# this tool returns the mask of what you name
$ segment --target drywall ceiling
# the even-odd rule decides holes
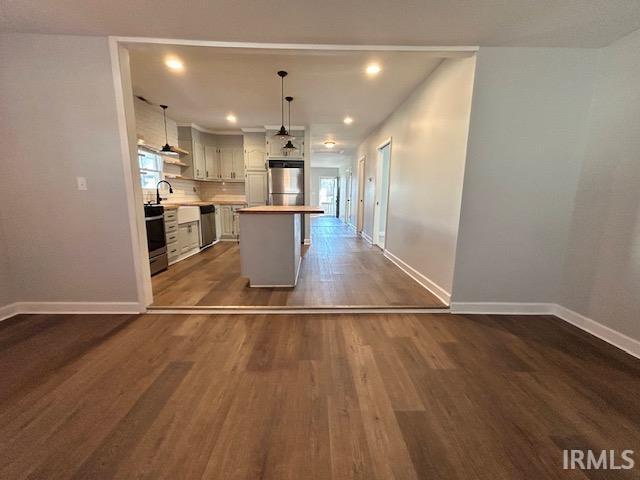
[[[319,151],[312,151],[311,162],[311,167],[338,168],[347,167],[351,165],[355,157],[353,152],[348,152],[344,151],[343,153],[325,152]]]
[[[200,47],[134,43],[129,45],[134,93],[155,104],[167,104],[169,117],[182,124],[195,124],[207,130],[216,131],[281,125],[280,79],[275,72],[282,69],[290,72],[285,81],[285,95],[293,95],[292,124],[310,127],[312,150],[323,149],[325,140],[336,141],[335,151],[343,150],[350,152],[412,92],[441,62],[444,54],[425,52],[382,52],[248,49]],[[181,59],[185,69],[178,73],[169,70],[164,63],[166,58]],[[379,64],[383,70],[374,77],[368,76],[364,69],[372,62]],[[231,125],[226,118],[230,114],[236,115],[237,123]],[[346,115],[354,119],[350,126],[342,123]]]
[[[640,27],[640,2],[636,0],[407,0],[400,1],[378,0],[303,0],[293,3],[280,0],[266,1],[218,0],[211,2],[191,0],[64,0],[0,0],[0,28],[5,31],[94,35],[117,35],[231,41],[355,44],[523,46],[555,46],[596,47],[605,45]]]

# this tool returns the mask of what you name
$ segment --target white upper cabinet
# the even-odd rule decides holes
[[[233,178],[233,148],[219,148],[220,168],[221,179],[229,180]]]
[[[224,147],[219,149],[220,167],[221,179],[229,181],[244,181],[244,166],[243,149],[238,147]]]
[[[220,172],[219,163],[218,149],[214,146],[205,145],[205,175],[206,179],[211,180],[217,180],[221,178]]]
[[[298,136],[291,141],[296,148],[296,150],[288,151],[282,148],[286,142],[283,142],[279,139],[273,137],[271,132],[267,132],[266,140],[267,154],[268,158],[291,158],[300,159],[304,157],[304,131],[294,131],[293,134]]]
[[[256,148],[245,149],[245,167],[247,171],[266,171],[267,167],[266,162],[266,153],[264,148]]]
[[[206,179],[206,169],[205,148],[202,144],[198,142],[194,142],[193,145],[194,149],[193,154],[193,168],[194,178],[199,179]]]
[[[236,148],[233,152],[233,179],[235,180],[244,181],[245,172],[244,165],[244,153],[242,148]]]

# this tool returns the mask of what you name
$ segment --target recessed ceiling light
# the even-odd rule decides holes
[[[324,144],[326,148],[335,148],[333,147],[337,144],[336,143],[335,141],[325,141]]]
[[[353,118],[348,116],[343,119],[345,120],[343,120],[345,124],[349,125],[353,123]]]
[[[381,69],[380,65],[373,63],[374,64],[369,64],[366,68],[366,73],[369,75],[374,75],[378,74],[381,70]]]
[[[184,63],[179,59],[175,57],[167,57],[165,60],[165,65],[171,70],[177,72],[182,72],[184,69]]]
[[[230,114],[225,118],[231,123],[236,123],[237,121],[237,117],[235,115],[231,114]]]

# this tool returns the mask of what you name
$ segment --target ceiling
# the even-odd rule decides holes
[[[568,47],[597,47],[606,45],[622,36],[640,28],[640,2],[635,0],[405,0],[401,2],[385,0],[303,0],[293,3],[282,0],[263,1],[229,0],[204,1],[198,0],[109,0],[0,0],[0,30],[5,31],[99,35],[137,36],[227,41],[397,45],[561,46]]]
[[[398,106],[441,62],[444,54],[428,52],[323,51],[311,50],[277,50],[180,46],[135,43],[129,45],[134,93],[155,104],[167,104],[169,117],[183,124],[194,124],[212,131],[227,131],[281,124],[280,81],[276,71],[285,69],[289,74],[285,80],[285,95],[293,95],[292,124],[310,127],[313,159],[319,151],[325,150],[324,141],[335,140],[336,146],[326,158],[336,162],[336,155],[352,153],[360,142]],[[184,64],[184,72],[171,72],[164,64],[165,58],[179,58]],[[364,69],[372,61],[382,66],[382,71],[374,77],[367,76]],[[232,124],[226,119],[229,114],[237,116],[237,123]],[[344,125],[345,115],[354,119],[351,125]]]

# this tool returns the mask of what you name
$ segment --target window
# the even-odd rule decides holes
[[[152,152],[147,150],[139,149],[138,152],[140,173],[141,185],[143,189],[155,189],[157,184],[162,178],[162,173],[163,161],[161,156]]]

